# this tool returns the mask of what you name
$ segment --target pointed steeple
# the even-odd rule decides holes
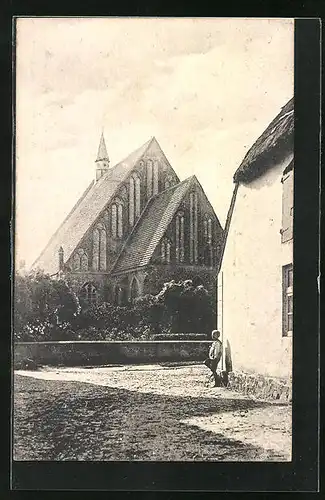
[[[99,145],[97,157],[96,162],[104,160],[109,161],[108,155],[105,142],[104,136],[103,132],[102,132]]]
[[[96,181],[100,179],[107,171],[109,167],[109,159],[106,147],[103,131],[102,132],[99,145],[97,157],[95,162],[96,164]]]

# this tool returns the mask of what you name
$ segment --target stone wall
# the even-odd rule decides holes
[[[284,378],[270,377],[259,374],[250,374],[242,372],[230,372],[228,375],[228,388],[241,393],[261,399],[273,400],[277,400],[285,402],[291,402],[292,394],[292,382],[290,378]]]
[[[195,361],[202,362],[207,356],[211,341],[53,341],[51,342],[22,342],[14,344],[14,368],[22,368],[27,361],[27,363],[59,366],[60,365],[72,366],[89,365],[101,365],[119,363],[127,364],[128,363],[154,363],[168,361]]]

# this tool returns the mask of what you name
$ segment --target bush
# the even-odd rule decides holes
[[[14,336],[15,340],[25,341],[56,340],[67,338],[71,335],[70,327],[80,310],[79,300],[63,279],[54,279],[38,270],[24,275],[16,274],[14,285]]]
[[[187,333],[209,333],[214,326],[216,311],[215,306],[207,291],[202,285],[194,286],[192,280],[187,280],[178,282],[172,281],[164,284],[163,288],[157,296],[165,305],[169,313],[171,325],[170,331],[174,333],[180,332]]]
[[[122,307],[107,303],[92,305],[81,309],[78,299],[74,293],[63,279],[55,279],[39,271],[28,274],[16,276],[14,292],[14,337],[16,341],[77,340],[129,340],[198,339],[197,334],[207,334],[214,326],[215,312],[214,305],[206,289],[202,285],[194,286],[191,280],[187,280],[178,282],[172,281],[165,283],[161,291],[156,295],[146,295],[138,298],[134,302]],[[182,337],[179,332],[187,335]]]
[[[178,341],[187,340],[207,340],[207,335],[205,334],[193,333],[170,333],[168,334],[157,334],[153,336],[153,340],[174,340]]]

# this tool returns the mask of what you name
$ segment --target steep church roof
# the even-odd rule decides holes
[[[159,242],[164,235],[180,204],[190,187],[196,184],[201,187],[196,177],[192,176],[180,183],[158,194],[151,199],[137,224],[127,240],[112,270],[112,274],[116,274],[126,270],[142,266],[149,264],[151,258]]]
[[[32,266],[34,268],[39,268],[50,274],[55,274],[58,270],[58,252],[61,245],[64,251],[64,261],[66,262],[86,232],[96,220],[107,204],[114,195],[118,187],[128,176],[140,158],[144,155],[154,138],[152,138],[122,161],[109,169],[96,183],[93,180],[61,225],[52,237],[48,244]]]
[[[234,175],[234,182],[249,182],[263,173],[269,167],[275,164],[286,155],[293,151],[294,113],[294,99],[292,98],[287,103],[249,150],[245,156],[241,164]]]

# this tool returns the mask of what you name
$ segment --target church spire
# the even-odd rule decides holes
[[[109,167],[109,158],[107,152],[104,136],[103,132],[102,132],[99,145],[97,157],[95,162],[96,164],[96,181],[100,179],[107,171]]]
[[[104,136],[103,132],[102,132],[99,145],[97,157],[96,162],[104,160],[109,161]]]

